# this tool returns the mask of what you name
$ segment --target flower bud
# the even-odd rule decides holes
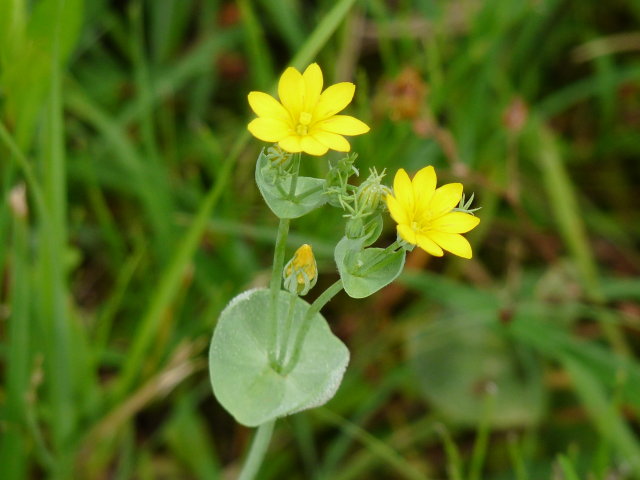
[[[269,160],[272,166],[281,168],[282,169],[286,169],[291,163],[293,154],[286,151],[281,148],[276,144],[267,149],[266,154],[267,159]]]
[[[390,192],[389,188],[386,186],[381,184],[381,181],[385,174],[384,170],[380,175],[375,169],[372,169],[369,176],[358,188],[356,195],[356,210],[359,215],[366,216],[371,214],[377,211],[380,204],[385,195]]]
[[[345,233],[346,237],[350,239],[358,239],[362,237],[365,233],[364,227],[364,223],[361,217],[354,218],[349,218],[346,224]]]
[[[337,161],[330,161],[330,168],[326,178],[326,182],[329,186],[344,187],[349,178],[350,177],[355,174],[357,176],[359,173],[358,169],[354,165],[354,164],[358,156],[356,153],[351,153],[342,158]]]
[[[344,209],[346,204],[350,202],[351,197],[348,188],[348,180],[353,175],[360,174],[354,164],[358,154],[352,153],[337,161],[330,161],[330,168],[325,180],[325,192],[329,204],[335,207]]]
[[[285,266],[283,270],[284,285],[286,290],[293,294],[301,295],[306,295],[310,289],[314,286],[317,280],[317,267],[311,246],[307,244],[303,244],[294,254],[290,261]]]
[[[292,154],[282,150],[278,145],[273,145],[264,151],[264,156],[268,160],[261,169],[262,178],[270,185],[275,185],[284,181],[289,175],[287,171],[292,162]]]

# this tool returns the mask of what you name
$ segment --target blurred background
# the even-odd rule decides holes
[[[4,479],[233,479],[253,434],[223,410],[212,395],[207,369],[207,348],[218,314],[232,297],[247,288],[267,285],[277,222],[254,186],[253,169],[263,143],[249,136],[245,126],[252,117],[245,97],[250,90],[272,91],[283,68],[319,62],[328,83],[355,81],[357,95],[347,112],[371,125],[371,133],[352,139],[362,179],[371,167],[387,170],[389,184],[396,170],[435,165],[441,183],[462,181],[483,222],[470,235],[474,259],[433,258],[416,248],[399,280],[364,301],[338,295],[323,311],[333,330],[350,348],[352,357],[342,387],[327,405],[279,421],[259,479],[640,479],[640,212],[640,3],[636,1],[522,0],[319,0],[138,0],[1,0],[0,5],[0,388],[0,476]],[[313,244],[321,276],[311,299],[337,278],[331,252],[344,231],[340,211],[324,208],[293,222],[287,257],[302,243]],[[322,176],[327,170],[326,159],[306,159],[304,174]],[[395,240],[394,223],[387,219],[381,246]]]

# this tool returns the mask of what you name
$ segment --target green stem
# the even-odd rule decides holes
[[[83,332],[81,328],[74,331],[70,321],[67,266],[64,260],[67,249],[67,164],[62,99],[63,95],[62,74],[62,64],[60,60],[60,36],[63,23],[61,6],[63,2],[58,2],[51,19],[54,26],[50,61],[49,96],[43,124],[42,177],[42,189],[49,217],[39,234],[40,287],[38,300],[42,331],[46,333],[44,353],[47,360],[43,365],[51,409],[51,441],[56,462],[49,476],[56,479],[69,478],[72,468],[69,440],[76,431],[78,411],[73,401],[82,399],[81,390],[76,390],[78,377],[89,373],[74,362],[76,340],[81,345]]]
[[[258,427],[252,443],[250,449],[248,456],[244,464],[238,480],[252,480],[257,473],[263,460],[272,436],[275,420],[273,420],[262,424]]]
[[[538,123],[530,140],[536,149],[545,184],[561,234],[576,264],[587,297],[596,304],[601,305],[605,303],[606,299],[603,293],[598,272],[597,264],[592,251],[575,190],[563,161],[556,141],[550,129],[542,123]],[[623,356],[630,357],[632,353],[624,334],[617,323],[609,316],[605,314],[599,314],[598,320],[606,338],[616,352]]]
[[[321,185],[314,187],[307,190],[294,197],[294,202],[298,202],[303,199],[323,189],[324,189],[324,185]]]
[[[31,194],[33,195],[36,204],[39,217],[44,219],[49,217],[43,192],[40,185],[36,179],[35,174],[27,158],[18,146],[5,126],[1,121],[0,123],[0,140],[2,140],[13,155],[13,157],[24,175]]]
[[[283,366],[284,362],[288,348],[290,334],[292,322],[293,314],[295,310],[295,304],[298,297],[296,294],[290,293],[290,301],[286,319],[285,328],[284,326],[282,341],[280,342],[280,346],[277,359],[277,366]]]
[[[270,340],[268,353],[270,362],[273,366],[277,366],[278,325],[279,327],[278,310],[278,306],[279,294],[281,287],[282,272],[284,264],[285,249],[290,223],[290,219],[280,219],[274,252],[274,256],[272,272],[270,284],[271,298],[269,319],[270,317]]]
[[[30,271],[29,225],[27,216],[17,212],[13,213],[12,249],[9,255],[12,274],[7,282],[9,303],[11,307],[11,321],[7,323],[6,364],[6,377],[4,417],[7,426],[0,444],[0,463],[6,473],[5,480],[18,480],[27,476],[29,449],[22,427],[25,422],[25,409],[34,402],[24,401],[31,384],[32,366],[31,327],[33,323],[33,296],[31,292]]]
[[[283,366],[281,374],[285,376],[294,368],[298,361],[305,338],[311,326],[314,317],[337,293],[343,289],[343,284],[341,279],[333,284],[318,297],[311,305],[308,309],[297,332],[294,343],[294,350],[287,363]]]
[[[289,195],[289,199],[295,200],[295,194],[297,186],[301,154],[299,153],[294,154],[293,166],[292,168],[293,172],[290,186]]]
[[[284,189],[280,183],[277,183],[276,186],[277,189],[280,194],[283,198],[287,198],[288,194]]]
[[[299,360],[304,340],[311,326],[313,318],[343,287],[341,278],[332,285],[316,299],[308,309],[302,322],[298,330],[294,343],[294,350],[288,361],[284,365],[281,370],[281,375],[287,375],[295,366]],[[390,252],[395,251],[400,245],[400,241],[397,240],[381,252],[370,262],[365,266],[363,271],[366,272],[380,263],[380,260],[388,256]]]
[[[390,245],[377,255],[362,269],[357,274],[365,275],[371,272],[374,267],[378,266],[383,259],[387,257],[391,253],[395,252],[395,250],[400,246],[400,242],[401,241],[397,240]]]
[[[495,400],[497,393],[494,385],[490,385],[487,389],[485,396],[482,416],[479,425],[473,449],[469,474],[467,478],[470,480],[477,480],[481,478],[481,473],[486,457],[492,418],[495,404]]]
[[[274,369],[278,370],[279,366],[277,361],[278,351],[278,332],[279,328],[278,307],[278,300],[282,279],[282,272],[284,264],[284,257],[286,244],[290,223],[290,219],[281,218],[279,225],[274,252],[274,258],[270,285],[271,297],[270,312],[269,316],[270,320],[270,341],[268,355],[270,363]],[[300,160],[300,154],[296,154],[294,160],[292,177],[290,187],[289,197],[293,197],[297,184]]]

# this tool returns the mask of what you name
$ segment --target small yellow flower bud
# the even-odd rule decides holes
[[[307,244],[303,244],[295,253],[289,262],[285,266],[283,270],[284,284],[286,289],[293,294],[304,295],[314,286],[317,280],[317,267],[311,246]]]

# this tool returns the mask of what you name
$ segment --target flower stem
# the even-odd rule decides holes
[[[333,284],[318,297],[309,307],[300,325],[295,338],[293,352],[288,361],[282,368],[281,375],[288,375],[298,362],[299,358],[305,338],[311,326],[314,317],[337,293],[343,289],[343,284],[341,279]]]
[[[263,460],[272,436],[275,420],[273,420],[262,424],[258,427],[251,445],[249,453],[246,459],[241,472],[237,480],[252,480],[257,473]]]
[[[343,284],[341,279],[333,284],[318,297],[311,305],[308,309],[297,332],[294,343],[293,352],[286,363],[282,367],[280,373],[284,376],[291,372],[297,363],[298,363],[304,341],[309,330],[314,317],[337,293],[343,289]],[[367,272],[380,263],[381,260],[400,246],[400,240],[395,241],[381,252],[370,262],[365,266],[364,272]],[[283,354],[279,359],[279,363],[285,359]],[[285,349],[287,343],[283,343]]]
[[[296,191],[301,155],[301,153],[295,153],[294,156],[292,171],[293,171],[290,187],[289,195],[289,199],[294,200]]]
[[[401,241],[397,240],[382,251],[377,254],[373,259],[358,272],[359,275],[365,275],[371,272],[373,268],[379,265],[381,261],[391,253],[394,253],[397,248],[400,247],[400,242]]]
[[[286,242],[290,224],[290,219],[280,219],[274,252],[274,256],[272,272],[270,284],[271,299],[269,316],[270,320],[270,340],[268,353],[270,362],[272,366],[276,365],[279,320],[278,319],[278,305],[284,261]]]
[[[299,194],[294,196],[294,201],[298,202],[303,199],[323,189],[325,185],[321,185],[314,187],[307,190]]]
[[[293,314],[295,310],[295,304],[298,297],[296,294],[290,293],[290,301],[285,324],[283,331],[283,335],[280,344],[277,360],[277,365],[281,367],[284,363],[288,346],[290,334],[292,323]]]
[[[281,287],[286,241],[288,234],[290,223],[290,219],[281,218],[280,221],[274,251],[274,258],[270,283],[271,300],[269,317],[270,319],[270,339],[268,355],[270,363],[274,369],[279,369],[277,362],[279,321],[278,312],[279,294]],[[289,195],[291,198],[296,189],[301,154],[296,154],[294,160]]]

